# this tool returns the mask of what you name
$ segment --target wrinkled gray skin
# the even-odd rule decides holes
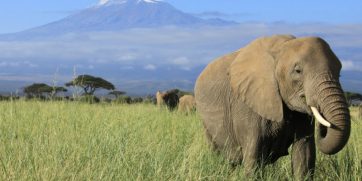
[[[334,154],[340,151],[347,143],[350,133],[350,115],[343,92],[339,82],[339,75],[341,68],[341,63],[324,40],[314,37],[298,38],[288,35],[279,35],[255,40],[247,46],[233,53],[224,56],[210,63],[200,75],[197,80],[195,87],[195,94],[197,109],[201,116],[208,139],[214,149],[223,153],[233,163],[244,163],[246,175],[250,175],[255,168],[262,165],[275,162],[279,157],[288,155],[288,148],[292,146],[291,154],[293,174],[297,180],[313,177],[316,153],[314,135],[314,120],[310,106],[316,107],[319,111],[333,126],[329,128],[323,126],[318,123],[317,145],[320,151],[326,154]]]

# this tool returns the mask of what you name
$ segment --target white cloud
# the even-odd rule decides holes
[[[173,64],[178,65],[189,65],[190,64],[190,60],[186,57],[179,57],[173,60],[172,61]]]
[[[0,67],[19,67],[30,68],[34,68],[38,67],[38,65],[30,62],[28,61],[1,61],[0,63]]]
[[[240,48],[259,36],[267,36],[273,34],[294,34],[298,36],[321,36],[326,39],[333,49],[350,48],[358,48],[362,47],[362,25],[338,25],[340,26],[317,24],[282,24],[247,23],[236,26],[230,27],[196,28],[173,28],[173,27],[149,29],[132,29],[119,32],[72,33],[72,38],[61,36],[50,39],[46,39],[21,41],[0,41],[0,59],[31,59],[31,62],[45,61],[50,63],[58,60],[64,62],[75,63],[73,62],[82,63],[92,61],[96,63],[111,63],[128,64],[132,62],[145,65],[150,64],[156,65],[163,64],[181,65],[183,64],[189,67],[206,64],[215,58]],[[342,57],[356,60],[356,57],[350,57],[360,54],[361,51],[353,51]],[[178,57],[173,59],[169,57]],[[341,50],[342,53],[346,51]]]
[[[66,67],[70,67],[74,65],[85,65],[80,68],[88,69],[111,66],[115,66],[119,71],[124,66],[129,66],[135,69],[139,68],[147,70],[153,70],[165,67],[176,67],[183,70],[193,70],[193,68],[204,66],[216,58],[225,54],[236,50],[244,46],[256,38],[262,36],[268,36],[274,34],[293,34],[297,36],[320,36],[328,42],[338,57],[345,60],[342,70],[360,70],[362,62],[356,60],[362,60],[362,24],[358,25],[336,25],[314,24],[292,24],[280,23],[276,24],[256,23],[245,23],[237,26],[227,27],[209,27],[189,28],[163,27],[151,29],[128,29],[117,32],[112,32],[72,33],[68,35],[55,37],[12,41],[0,41],[0,67],[18,67],[22,65],[41,68],[47,66],[46,69],[62,65]],[[18,63],[11,63],[13,59]]]
[[[18,81],[35,82],[45,82],[51,84],[54,79],[54,75],[46,75],[38,74],[24,75],[10,74],[8,75],[0,75],[0,80],[11,81]],[[60,81],[64,82],[68,81],[73,78],[70,76],[58,76],[56,81]]]
[[[126,54],[119,56],[118,60],[121,61],[131,61],[137,59],[137,55],[133,53],[126,53]]]
[[[350,60],[343,60],[341,61],[342,65],[342,70],[347,71],[361,71],[362,73],[362,61],[361,63],[352,61]]]
[[[101,5],[105,4],[110,0],[100,0],[99,5]]]
[[[189,58],[182,56],[183,57],[179,57],[171,61],[171,63],[177,66],[182,70],[190,71],[191,70],[193,65],[192,64],[191,60]]]
[[[143,67],[145,68],[143,69],[148,70],[155,70],[158,68],[156,66],[152,64],[149,64]]]

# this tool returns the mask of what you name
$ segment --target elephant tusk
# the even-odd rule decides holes
[[[317,109],[318,108],[312,107],[311,108],[311,109],[313,113],[313,114],[320,124],[324,125],[325,126],[330,128],[331,127],[331,123],[330,123],[323,118]]]

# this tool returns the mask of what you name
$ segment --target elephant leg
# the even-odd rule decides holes
[[[208,142],[213,152],[214,151],[219,152],[218,148],[212,137],[212,136],[208,131],[206,127],[207,126],[203,126],[205,127],[205,132],[204,132],[206,136]]]
[[[232,142],[228,142],[227,140],[227,146],[226,144],[224,149],[226,152],[226,157],[233,168],[241,164],[243,160],[242,148],[241,147],[236,145]]]
[[[294,178],[297,180],[304,180],[308,179],[312,180],[314,174],[316,155],[316,151],[314,137],[314,124],[312,120],[310,124],[306,119],[302,121],[298,121],[296,129],[296,136],[292,148],[292,167]],[[312,118],[307,118],[310,119]]]
[[[250,140],[243,150],[243,157],[244,173],[246,177],[253,177],[256,175],[254,174],[257,168],[261,166],[259,162],[260,153],[257,151],[260,150],[259,145],[257,139],[251,139],[253,140],[248,139]]]
[[[297,181],[298,180],[304,180],[309,177],[311,179],[313,178],[315,166],[316,153],[314,139],[313,137],[308,137],[301,139],[294,143],[292,149],[292,162],[293,174]]]

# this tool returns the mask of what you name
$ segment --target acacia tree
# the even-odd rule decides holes
[[[71,81],[65,84],[67,87],[72,86],[77,86],[83,88],[84,94],[87,95],[93,95],[96,90],[97,89],[102,88],[108,90],[114,90],[115,88],[113,84],[104,79],[100,77],[96,77],[89,75],[80,75]]]
[[[46,94],[51,97],[52,97],[58,93],[59,92],[66,92],[67,90],[66,88],[62,87],[58,87],[54,86],[54,87],[48,85],[44,83],[35,83],[28,86],[24,87],[24,93],[29,97],[40,97]]]
[[[122,95],[126,94],[127,93],[123,91],[119,91],[116,90],[109,92],[109,95],[114,95],[115,97],[116,98],[117,98]]]
[[[52,89],[50,93],[50,96],[53,97],[59,92],[65,92],[69,91],[65,88],[63,87],[59,87],[55,86],[50,88],[52,88]]]
[[[352,102],[352,100],[357,99],[362,100],[362,95],[358,93],[350,92],[346,91],[345,94],[346,99],[348,104],[351,104]]]

